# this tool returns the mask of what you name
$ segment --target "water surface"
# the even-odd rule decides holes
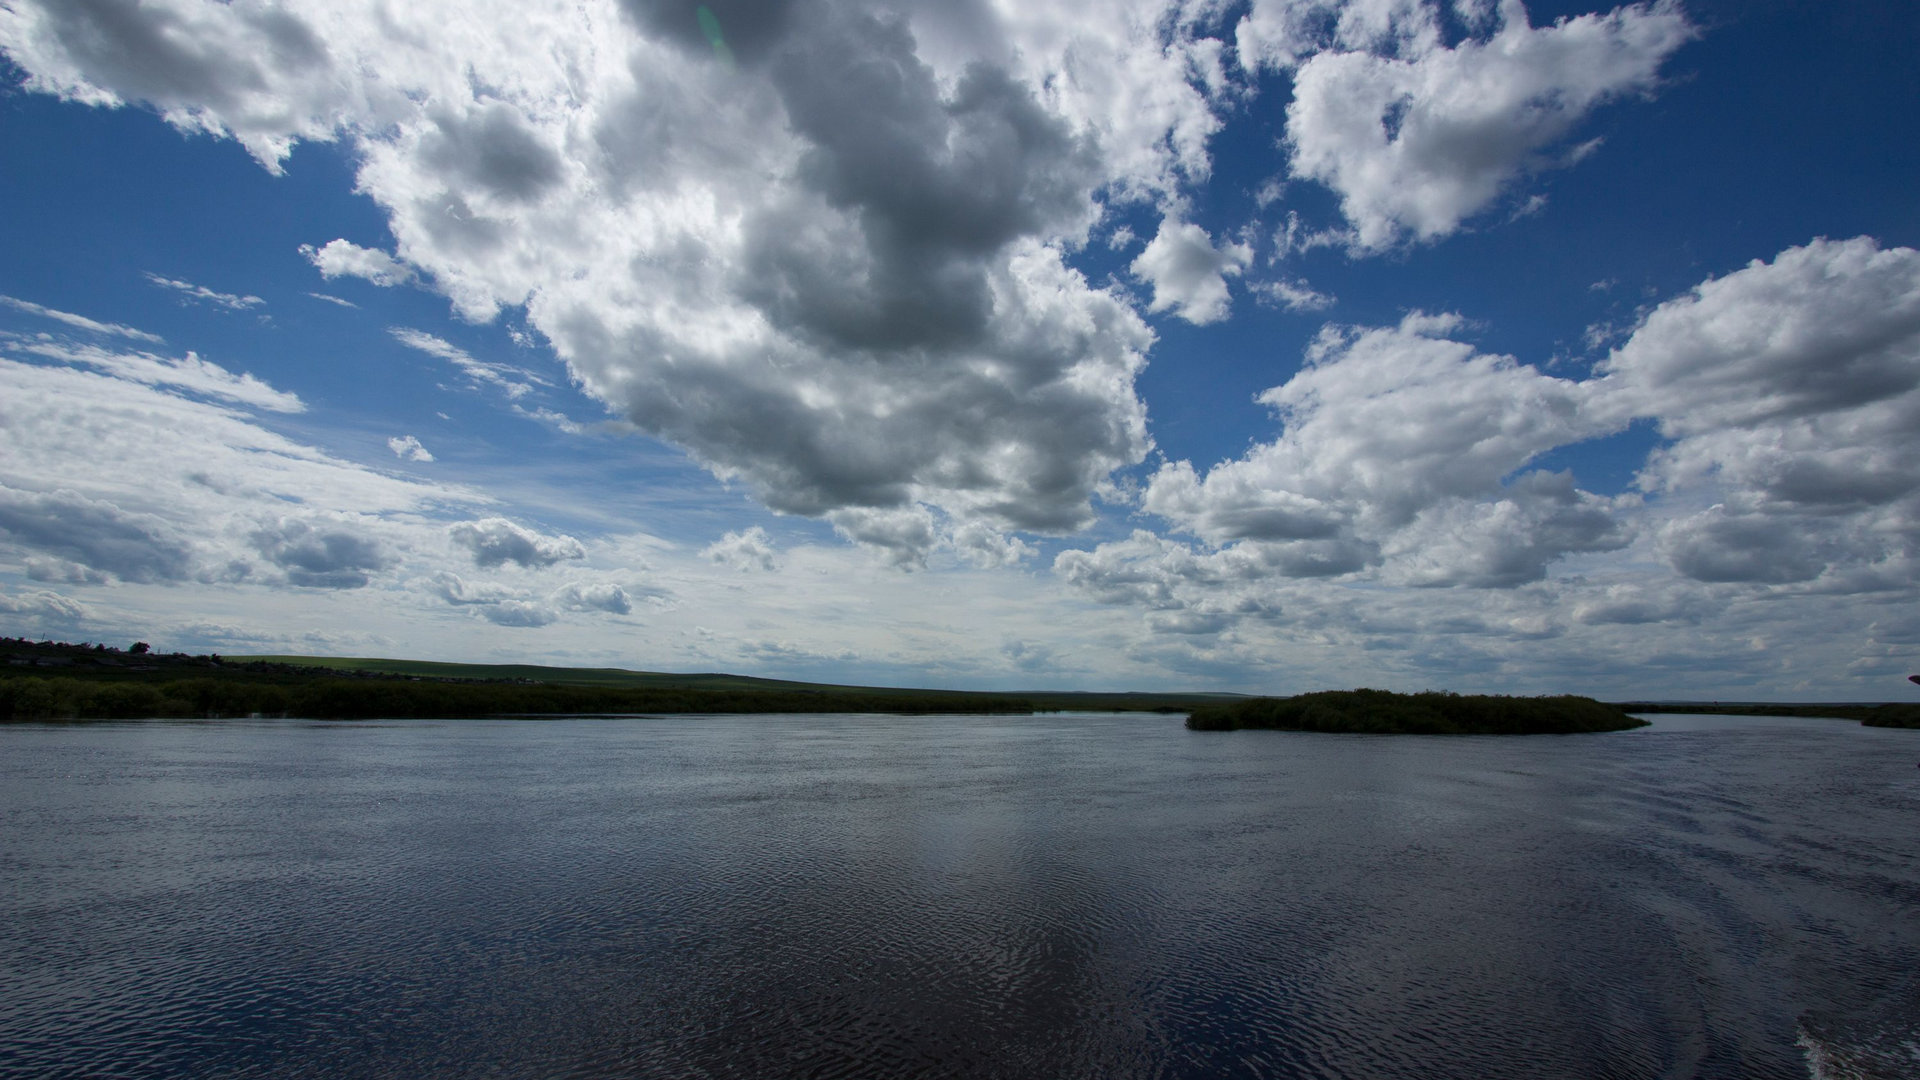
[[[1273,732],[1187,733],[1177,718],[772,716],[373,723],[171,722],[0,727],[0,1074],[43,1076],[688,1076],[1805,1078],[1804,1017],[1826,1050],[1900,1068],[1920,1010],[1920,734],[1821,720],[1672,717],[1635,732],[1570,737],[1374,737]]]

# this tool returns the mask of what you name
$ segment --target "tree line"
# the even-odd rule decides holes
[[[92,680],[66,677],[14,676],[0,679],[0,720],[285,717],[360,719],[375,718],[445,718],[554,714],[847,712],[854,713],[1003,713],[1032,711],[1032,703],[1023,698],[975,695],[862,693],[573,686],[550,684],[466,683],[385,679],[323,678],[283,684],[197,677],[153,682]]]
[[[1253,728],[1375,734],[1560,734],[1622,730],[1646,725],[1618,708],[1590,698],[1567,695],[1547,697],[1517,697],[1429,692],[1406,694],[1364,688],[1355,690],[1315,692],[1287,698],[1259,698],[1196,708],[1190,713],[1186,727],[1196,731],[1224,731]]]

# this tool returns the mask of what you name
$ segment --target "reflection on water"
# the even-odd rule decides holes
[[[1263,732],[1194,734],[1165,717],[903,718],[830,716],[367,724],[171,723],[0,727],[0,1071],[10,1075],[270,1076],[1807,1077],[1811,1030],[1816,1058],[1899,1076],[1920,1004],[1919,736],[1833,721],[1674,718],[1618,735],[1525,738],[1386,738]]]

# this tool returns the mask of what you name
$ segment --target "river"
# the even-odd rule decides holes
[[[747,716],[432,722],[170,721],[0,726],[0,1074],[38,1077],[882,1077],[1771,1078],[1920,1075],[1920,734],[1827,720],[1666,716],[1635,732],[1559,737],[1380,737],[1271,732],[1187,733],[1176,716],[1050,715],[1031,717]]]

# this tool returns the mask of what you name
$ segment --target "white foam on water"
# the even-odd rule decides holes
[[[1804,1050],[1812,1080],[1912,1080],[1920,1077],[1920,1030],[1912,1019],[1902,1023],[1875,1020],[1851,1021],[1811,1014],[1801,1017],[1796,1043]]]

